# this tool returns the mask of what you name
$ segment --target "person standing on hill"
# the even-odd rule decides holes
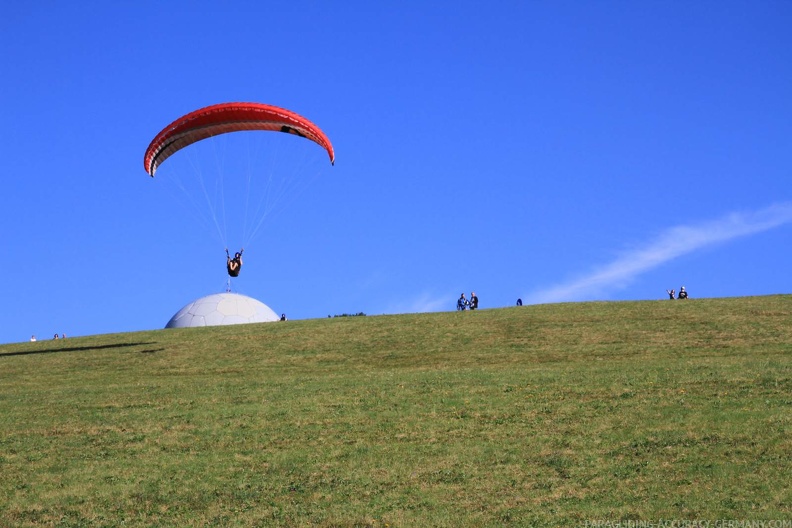
[[[671,300],[674,300],[675,298],[676,293],[674,289],[670,289],[672,290],[666,290]]]
[[[688,294],[685,288],[685,286],[682,286],[680,289],[678,296],[678,299],[686,299],[688,298]]]
[[[467,310],[469,306],[469,302],[466,298],[464,293],[463,292],[457,302],[457,311],[463,311]]]
[[[471,292],[471,297],[469,302],[470,304],[470,310],[476,310],[478,307],[478,298],[475,292]]]

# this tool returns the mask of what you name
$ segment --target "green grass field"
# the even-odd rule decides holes
[[[328,319],[107,335],[0,346],[0,526],[333,526],[344,527],[581,526],[598,521],[684,519],[791,520],[792,511],[792,295],[749,298],[561,304],[464,312]]]

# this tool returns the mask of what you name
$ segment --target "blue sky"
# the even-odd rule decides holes
[[[337,165],[323,168],[262,230],[246,251],[245,268],[232,287],[295,319],[359,312],[370,314],[452,310],[460,292],[477,291],[483,308],[513,305],[519,296],[527,303],[666,298],[665,289],[686,285],[692,298],[792,293],[790,236],[792,232],[792,2],[740,2],[456,2],[39,2],[7,3],[0,19],[0,148],[4,188],[0,194],[3,294],[0,343],[64,333],[74,336],[161,328],[176,311],[193,299],[225,290],[224,243],[168,190],[166,162],[154,180],[143,171],[142,158],[149,141],[169,122],[199,107],[227,101],[256,101],[289,108],[311,119],[332,138]]]

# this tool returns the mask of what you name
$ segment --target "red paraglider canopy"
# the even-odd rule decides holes
[[[318,144],[326,150],[334,165],[334,151],[329,139],[315,124],[292,111],[274,106],[258,103],[224,103],[206,107],[192,112],[178,119],[166,127],[152,140],[144,156],[144,167],[147,173],[153,177],[157,169],[166,159],[179,150],[198,141],[224,133],[247,130],[278,131],[290,133],[309,139]]]

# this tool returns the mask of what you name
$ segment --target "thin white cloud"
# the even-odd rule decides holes
[[[706,247],[773,229],[792,222],[792,202],[784,202],[751,212],[735,212],[715,220],[696,225],[678,226],[666,230],[645,246],[628,251],[609,264],[597,268],[581,277],[526,296],[527,302],[533,304],[582,300],[596,295],[615,284],[623,286],[640,274],[681,256]]]
[[[450,295],[437,296],[426,292],[392,305],[386,311],[386,313],[420,313],[452,310],[455,309],[456,296]]]

